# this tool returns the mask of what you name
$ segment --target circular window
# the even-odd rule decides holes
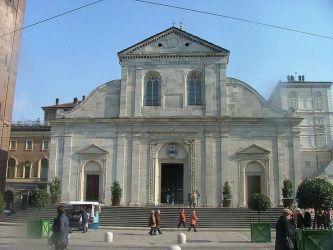
[[[189,43],[185,43],[185,46],[189,46]]]
[[[158,47],[162,47],[162,43],[158,43]]]

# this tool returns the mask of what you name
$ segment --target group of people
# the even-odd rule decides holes
[[[160,215],[160,210],[155,210],[157,211],[152,210],[150,213],[149,220],[149,224],[148,222],[150,229],[149,234],[153,236],[153,235],[157,235],[157,233],[158,231],[158,234],[162,234],[160,227],[161,218]],[[196,225],[199,220],[197,216],[195,211],[192,211],[191,215],[189,219],[189,227],[187,231],[190,231],[193,227],[195,233],[197,230]],[[177,227],[179,228],[182,224],[185,229],[186,227],[186,218],[185,209],[182,209],[179,213],[179,222]]]
[[[275,250],[286,250],[295,249],[296,245],[296,239],[295,228],[304,229],[332,229],[332,211],[328,211],[322,210],[318,211],[312,216],[311,214],[313,211],[309,209],[303,211],[298,208],[293,211],[293,210],[286,208],[282,210],[282,214],[277,222],[276,227],[276,235]],[[312,217],[315,219],[312,221]]]
[[[163,234],[162,233],[160,229],[160,210],[156,210],[156,212],[153,210],[152,210],[149,217],[149,224],[150,230],[149,234],[153,236],[153,235],[157,235],[157,231],[159,234]]]
[[[200,192],[199,194],[198,190],[190,192],[188,194],[188,203],[190,208],[193,208],[191,207],[196,208],[194,207],[198,206],[200,197]]]

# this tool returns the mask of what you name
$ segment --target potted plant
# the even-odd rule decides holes
[[[294,200],[294,198],[292,198],[293,190],[293,186],[292,182],[288,179],[285,179],[283,182],[282,193],[283,199],[282,199],[284,208],[285,207],[292,207]]]
[[[114,181],[112,186],[111,187],[112,205],[115,206],[119,206],[120,204],[120,199],[122,196],[122,190],[120,186],[118,181]]]
[[[40,216],[40,212],[42,208],[46,208],[50,203],[50,197],[46,190],[39,190],[35,189],[37,190],[32,190],[29,195],[29,205],[33,207],[38,208],[38,217],[33,219],[28,222],[27,227],[27,231],[28,237],[35,238],[48,238],[49,234],[50,221],[47,219],[41,219]]]
[[[299,207],[304,209],[309,208],[314,208],[316,215],[318,211],[327,210],[333,207],[333,185],[329,181],[325,179],[315,178],[311,178],[305,180],[299,185],[297,190],[296,197]],[[298,228],[297,232],[299,249],[314,249],[314,245],[318,249],[333,249],[333,241],[331,240],[333,237],[333,230],[299,230]],[[313,227],[315,229],[315,223]]]
[[[227,180],[224,184],[223,189],[223,207],[230,207],[231,203],[232,196],[231,191],[231,186]]]
[[[59,178],[57,177],[56,176],[50,184],[49,182],[49,187],[51,199],[51,203],[54,204],[58,203],[60,201],[61,189],[61,182]]]
[[[262,223],[260,219],[260,215],[261,211],[265,211],[271,208],[271,202],[268,196],[265,195],[260,193],[256,193],[252,194],[249,200],[249,208],[253,210],[258,211],[258,216],[259,222],[257,223],[251,223],[251,242],[271,242],[271,224],[266,222]]]

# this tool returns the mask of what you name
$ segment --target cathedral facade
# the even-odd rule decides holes
[[[166,195],[174,193],[178,203],[187,203],[187,194],[197,189],[200,194],[201,206],[214,207],[220,206],[222,202],[222,187],[227,180],[231,185],[233,207],[246,207],[251,193],[262,192],[271,198],[273,205],[281,204],[281,191],[283,180],[289,178],[297,188],[302,178],[300,155],[300,124],[302,120],[292,113],[272,106],[253,88],[240,80],[225,76],[229,58],[229,51],[175,27],[171,27],[118,53],[121,66],[121,79],[108,82],[96,88],[77,106],[69,111],[58,111],[57,118],[51,122],[50,164],[49,179],[58,176],[62,181],[62,190],[61,201],[66,202],[73,200],[96,200],[104,204],[111,204],[111,188],[113,181],[118,181],[123,191],[121,205],[129,206],[159,205],[166,202]]]

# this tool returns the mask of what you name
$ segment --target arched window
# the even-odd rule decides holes
[[[314,109],[323,109],[323,101],[321,92],[316,92],[314,95],[314,101],[313,99],[314,105]]]
[[[48,178],[48,173],[49,163],[48,159],[45,159],[45,158],[41,160],[41,178],[46,179]]]
[[[8,161],[7,166],[8,164],[7,177],[8,178],[15,178],[15,174],[16,160],[14,158],[10,158]]]
[[[154,71],[149,71],[145,76],[145,96],[144,100],[145,102],[145,106],[160,106],[160,88],[161,78],[159,73]]]
[[[23,172],[24,174],[23,167],[23,163],[21,163],[17,165],[17,168],[16,177],[21,178],[23,178]]]
[[[31,166],[31,162],[27,161],[24,163],[24,178],[30,178]]]
[[[298,108],[298,97],[296,92],[291,92],[289,95],[289,108],[293,108],[295,110],[299,109]]]
[[[38,162],[35,162],[33,166],[32,165],[31,177],[34,178],[38,178],[39,170],[39,166]]]
[[[198,106],[202,105],[202,80],[201,73],[197,71],[193,71],[189,73],[187,81],[188,102],[188,105],[200,105]]]

